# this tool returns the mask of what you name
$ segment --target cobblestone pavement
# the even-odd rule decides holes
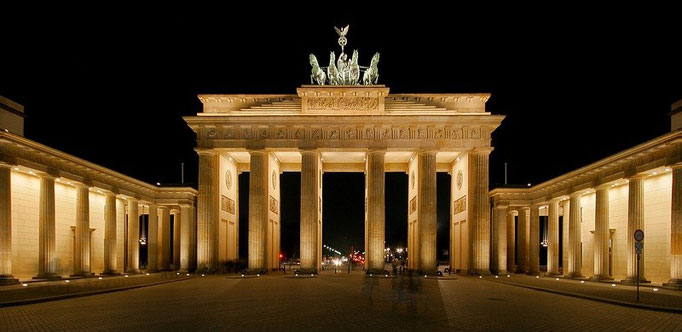
[[[62,296],[69,296],[75,294],[93,292],[100,292],[118,288],[124,288],[156,283],[174,281],[188,278],[187,274],[183,274],[172,272],[160,272],[162,273],[140,274],[135,274],[116,276],[106,276],[102,277],[66,279],[55,281],[32,281],[24,282],[25,286],[23,284],[9,285],[0,287],[0,306],[9,303],[20,301],[33,300],[43,298],[50,298]]]
[[[636,287],[622,284],[618,282],[598,282],[574,280],[570,279],[541,277],[530,276],[521,274],[509,274],[509,278],[502,274],[497,280],[492,275],[485,279],[527,286],[559,291],[629,303],[636,304]],[[663,288],[659,286],[642,286],[640,289],[640,304],[672,308],[676,308],[682,310],[682,292]]]
[[[243,279],[212,276],[106,294],[13,307],[0,308],[0,331],[29,330],[210,330],[364,330],[381,329],[404,330],[522,330],[628,330],[647,329],[661,331],[682,329],[682,315],[630,308],[537,291],[468,277],[450,280],[395,278],[366,278],[357,273],[352,275],[342,274],[328,274],[313,278],[297,278],[278,275]]]

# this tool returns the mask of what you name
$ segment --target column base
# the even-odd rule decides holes
[[[591,281],[610,281],[614,280],[611,276],[595,275],[591,277],[588,279]]]
[[[54,273],[45,273],[43,274],[39,274],[39,275],[32,278],[32,279],[47,280],[59,280],[62,278],[61,275],[58,275]]]
[[[476,269],[475,269],[471,271],[472,276],[473,275],[480,275],[484,276],[491,275],[491,274],[490,270]]]
[[[668,289],[678,290],[682,290],[682,279],[670,279],[667,283],[663,283],[662,287]]]
[[[544,276],[549,277],[561,277],[562,275],[561,273],[557,272],[549,272],[549,271],[545,273]]]
[[[4,276],[0,276],[0,285],[7,285],[18,284],[19,282],[19,280],[15,278],[14,279],[12,275],[2,275]]]
[[[625,279],[621,280],[621,283],[624,284],[631,285],[635,285],[637,282],[637,278],[635,277],[628,277]],[[647,281],[644,277],[640,277],[639,282],[641,284],[649,284],[652,282],[648,280]]]
[[[107,276],[117,276],[121,275],[121,273],[114,271],[105,271],[101,273],[100,274],[100,275]]]
[[[504,275],[508,274],[508,271],[504,270],[499,270],[501,271],[498,271],[492,274],[494,274],[500,276],[500,275]]]
[[[82,278],[90,278],[95,276],[94,273],[90,272],[83,272],[76,274],[72,274],[71,277]]]
[[[587,280],[587,278],[583,275],[580,273],[576,272],[572,272],[567,275],[566,274],[566,278],[580,280]]]

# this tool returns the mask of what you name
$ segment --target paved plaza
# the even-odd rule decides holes
[[[188,280],[105,294],[33,304],[0,308],[0,331],[31,330],[209,330],[370,330],[374,329],[423,330],[522,330],[646,330],[669,331],[682,329],[682,314],[669,313],[626,307],[544,292],[496,282],[489,277],[485,279],[458,276],[456,280],[441,280],[418,278],[368,278],[357,272],[350,275],[326,273],[314,278],[295,278],[291,275],[271,274],[267,276],[241,279],[222,275],[192,278]]]

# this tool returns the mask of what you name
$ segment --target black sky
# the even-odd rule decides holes
[[[185,162],[188,182],[196,182],[197,159],[193,149],[195,137],[180,117],[201,111],[198,93],[294,93],[296,87],[307,82],[309,73],[307,55],[312,52],[325,59],[330,50],[337,50],[334,25],[350,24],[348,49],[359,49],[362,62],[368,62],[373,52],[381,51],[380,82],[395,92],[491,92],[488,111],[508,116],[494,134],[489,177],[492,184],[503,182],[503,162],[509,163],[509,180],[513,183],[538,183],[668,132],[670,103],[682,97],[681,29],[673,8],[613,7],[487,7],[473,8],[452,2],[447,8],[420,3],[373,6],[335,3],[335,9],[307,5],[307,9],[265,5],[254,8],[165,8],[150,10],[138,8],[32,8],[24,10],[6,9],[0,22],[3,43],[0,52],[0,94],[26,105],[26,137],[148,182],[179,183],[181,162]],[[296,203],[282,201],[283,215],[296,219]],[[325,209],[333,209],[335,199],[325,186]],[[352,175],[339,181],[357,181]]]

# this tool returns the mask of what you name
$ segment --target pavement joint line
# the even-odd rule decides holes
[[[183,278],[156,282],[145,284],[126,286],[119,287],[100,290],[90,291],[46,297],[6,302],[0,302],[0,308],[5,307],[9,307],[48,302],[67,299],[89,296],[110,293],[146,287],[181,281],[193,279],[195,277],[191,277],[187,278]]]
[[[599,297],[576,293],[541,287],[536,286],[524,285],[511,282],[507,282],[502,280],[484,279],[485,280],[502,284],[519,287],[561,295],[569,296],[599,302],[617,305],[634,308],[655,311],[682,314],[682,308],[669,307],[635,303],[610,299]]]

